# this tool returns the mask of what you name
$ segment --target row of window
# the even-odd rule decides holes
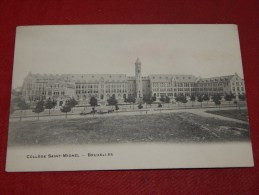
[[[240,91],[241,88],[241,91],[244,91],[244,88],[243,87],[239,88],[239,87],[234,88],[236,87],[232,87],[232,90],[235,91]]]
[[[82,95],[77,95],[78,98],[82,98],[80,97],[85,98],[89,98],[93,96],[97,98],[99,97],[100,99],[104,99],[104,95],[103,94],[97,95],[99,94],[86,94]],[[117,98],[123,98],[121,97],[126,98],[127,96],[127,94],[115,94],[109,93],[111,94],[105,94],[105,97],[108,98],[114,96]]]
[[[105,88],[103,87],[108,88],[125,88],[127,87],[126,84],[106,84],[108,85],[103,86],[105,85],[101,85],[100,88]],[[89,89],[98,88],[98,84],[86,84],[82,85],[76,85],[76,89],[81,89],[82,87],[82,89],[86,88]]]
[[[50,95],[48,96],[55,95],[63,95],[66,93],[63,91],[52,91],[54,92],[50,91],[41,91],[35,90],[31,90],[29,91],[25,91],[25,95]]]
[[[197,83],[197,87],[210,87],[215,86],[213,87],[218,86],[225,86],[223,87],[227,86],[227,83]]]
[[[63,85],[56,84],[54,85],[49,85],[35,84],[27,84],[26,86],[26,90],[33,90],[31,89],[38,90],[46,90],[48,88],[52,88],[50,89],[54,88],[56,89],[58,88],[62,88],[65,86]]]
[[[76,84],[76,89],[83,88],[87,88],[91,89],[94,88],[98,88],[98,84],[84,84],[80,85]]]
[[[236,86],[240,85],[243,86],[243,82],[232,82],[233,87],[234,85],[238,85]]]
[[[173,91],[195,91],[195,88],[153,88],[154,93],[155,92],[159,92],[160,90],[160,92]]]
[[[58,92],[60,91],[53,92],[53,95],[56,96],[60,95],[64,95],[66,93],[64,91]],[[48,94],[48,95],[52,95],[50,91]]]
[[[178,96],[179,95],[184,95],[189,96],[193,94],[194,93],[186,92],[181,92],[179,93],[154,93],[153,96],[159,97],[163,97],[161,96],[166,97],[167,96],[171,98],[174,97]]]
[[[160,83],[162,82],[156,82],[152,83],[152,85],[153,89],[155,87],[173,87],[171,86],[176,87],[195,87],[195,83],[193,83],[187,82],[189,83],[181,82],[182,83],[175,82],[177,83],[164,82]]]
[[[197,88],[196,91],[223,91],[223,88],[221,87],[217,88]]]

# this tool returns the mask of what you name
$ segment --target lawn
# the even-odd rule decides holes
[[[167,113],[144,115],[117,116],[97,117],[90,118],[92,117],[74,119],[60,120],[54,119],[47,121],[24,121],[10,122],[9,129],[9,146],[42,145],[72,144],[111,143],[153,142],[167,142],[171,143],[184,142],[213,142],[236,141],[244,141],[249,140],[249,128],[247,124],[241,124],[234,122],[218,120],[218,119],[203,117],[189,113],[183,112],[177,113]]]
[[[248,121],[248,114],[247,109],[244,109],[240,110],[223,110],[209,111],[205,111],[209,113],[218,115],[227,117],[240,120],[244,121]]]

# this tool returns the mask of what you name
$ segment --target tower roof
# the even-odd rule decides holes
[[[141,62],[138,56],[135,63],[136,64],[141,64]]]

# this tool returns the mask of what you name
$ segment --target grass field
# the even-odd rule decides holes
[[[205,111],[209,113],[218,115],[227,117],[240,120],[244,121],[248,121],[248,113],[246,109],[245,110],[243,109],[241,110],[225,110],[209,111]]]
[[[249,140],[249,128],[247,124],[241,124],[233,122],[220,120],[212,118],[202,117],[194,114],[183,112],[177,113],[167,113],[144,115],[121,116],[84,118],[61,120],[57,120],[53,119],[48,121],[26,121],[10,122],[9,131],[9,146],[16,146],[27,145],[31,146],[36,145],[78,144],[105,143],[117,143],[140,142],[213,142],[236,141],[244,141]]]

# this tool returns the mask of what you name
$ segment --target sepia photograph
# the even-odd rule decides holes
[[[251,167],[253,164],[245,86],[237,25],[157,25],[63,25],[41,26],[21,26],[16,28],[16,35],[10,110],[6,171],[14,172],[45,171],[99,170],[190,168],[233,167]]]

